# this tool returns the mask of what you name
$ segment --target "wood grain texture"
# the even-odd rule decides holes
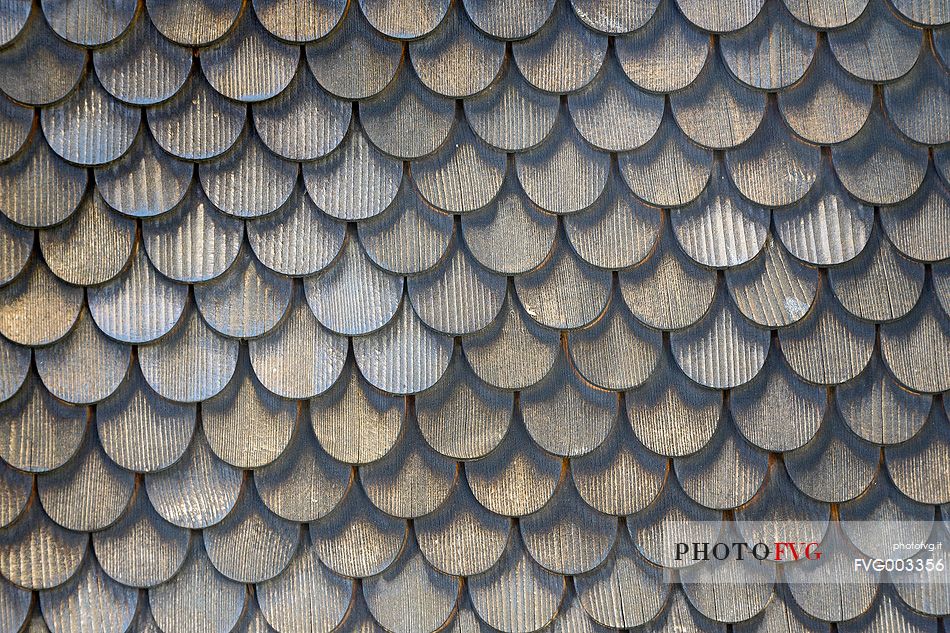
[[[468,334],[481,330],[490,324],[499,313],[506,294],[507,279],[481,267],[458,240],[453,240],[441,264],[431,271],[407,280],[407,294],[418,316],[428,325],[437,331],[456,336]]]
[[[0,160],[5,162],[14,156],[25,144],[32,129],[33,117],[32,109],[18,104],[3,95],[0,99]]]
[[[26,628],[26,622],[30,614],[32,599],[31,593],[4,580],[0,584],[0,601],[3,605],[0,609],[0,624],[10,630],[21,630]]]
[[[34,258],[25,270],[11,283],[0,288],[0,331],[6,338],[15,343],[28,346],[47,345],[63,338],[73,326],[78,318],[82,306],[83,288],[66,284],[53,275],[41,258]]]
[[[402,164],[384,155],[369,143],[363,131],[354,118],[351,122],[350,130],[336,149],[325,158],[303,165],[302,172],[307,191],[316,205],[331,217],[343,220],[363,220],[378,215],[388,208],[396,197],[403,179],[403,169]]]
[[[696,79],[683,90],[670,95],[670,102],[673,115],[677,123],[690,139],[703,146],[715,149],[727,149],[737,147],[749,139],[761,122],[765,112],[766,95],[752,90],[738,82],[727,68],[719,56],[713,55]]]
[[[598,623],[611,628],[630,628],[642,625],[652,620],[659,614],[666,602],[669,593],[668,574],[661,568],[650,564],[638,553],[628,531],[622,528],[617,534],[615,543],[603,565],[592,571],[575,577],[575,585],[580,606]]]
[[[875,352],[868,365],[859,377],[839,387],[835,394],[838,406],[846,423],[860,437],[878,444],[894,444],[903,442],[915,435],[925,424],[931,405],[931,397],[902,388],[883,364],[879,352]]]
[[[843,623],[840,629],[842,633],[850,633],[860,630],[872,630],[892,627],[897,628],[916,629],[922,631],[939,631],[938,619],[906,609],[901,601],[902,597],[896,588],[901,585],[891,585],[882,582],[881,588],[874,602],[867,611],[847,624]]]
[[[656,622],[660,631],[682,631],[686,633],[705,633],[709,632],[724,633],[728,631],[727,625],[723,623],[718,623],[706,617],[690,604],[679,585],[672,585],[667,609],[662,612]]]
[[[422,391],[435,384],[447,368],[452,352],[452,339],[428,328],[419,318],[408,302],[403,302],[392,321],[378,332],[353,339],[352,344],[355,357],[360,370],[367,380],[376,387],[394,394],[403,395]]]
[[[915,193],[922,184],[927,168],[927,153],[925,148],[909,142],[887,121],[880,107],[874,107],[866,123],[857,135],[838,146],[831,152],[835,170],[845,189],[856,198],[864,202],[876,205],[889,205],[905,200]]]
[[[126,265],[131,257],[136,228],[134,220],[111,211],[98,193],[94,192],[80,203],[79,208],[64,223],[52,228],[39,231],[39,245],[47,265],[62,280],[75,285],[97,285],[115,278]]]
[[[892,539],[915,538],[927,543],[933,532],[934,524],[932,506],[917,502],[900,493],[889,477],[881,473],[874,480],[869,488],[860,496],[839,506],[842,530],[850,542],[864,554],[870,556],[879,556],[889,549],[887,543],[897,542]],[[878,521],[878,525],[862,523],[864,521]]]
[[[505,274],[517,274],[524,273],[539,266],[548,255],[554,242],[557,225],[556,217],[539,209],[529,200],[517,181],[510,161],[500,192],[485,209],[462,215],[461,232],[466,245],[474,258],[489,270]]]
[[[530,558],[520,537],[513,534],[499,562],[490,570],[482,574],[469,578],[468,591],[474,608],[482,620],[497,629],[505,631],[526,630],[537,630],[554,619],[565,591],[565,581],[562,576],[545,570]]]
[[[544,266],[537,270],[515,278],[514,285],[526,313],[535,321],[550,328],[561,329],[576,329],[590,324],[604,312],[609,300],[611,280],[609,272],[591,266],[579,258],[566,242],[565,236],[561,233],[553,249],[553,254]]]
[[[786,576],[790,593],[805,612],[822,620],[850,620],[866,612],[871,605],[878,590],[880,572],[856,570],[853,565],[853,550],[836,522],[832,522],[830,529],[824,540],[830,550],[829,554],[816,561],[810,561],[787,571]]]
[[[0,88],[8,96],[21,103],[29,105],[46,105],[58,101],[68,94],[80,81],[85,63],[85,50],[59,38],[49,26],[41,11],[33,11],[20,32],[0,54]]]
[[[53,153],[41,134],[34,134],[27,147],[14,157],[11,161],[0,166],[0,186],[5,194],[0,206],[0,211],[9,219],[22,226],[40,228],[58,224],[70,216],[80,204],[87,184],[87,174],[80,168],[69,164]]]
[[[235,509],[220,522],[204,529],[202,535],[209,559],[216,569],[226,577],[244,583],[258,583],[275,577],[286,568],[297,549],[301,532],[299,523],[284,520],[271,512],[262,502],[254,486],[248,481],[235,505]]]
[[[857,437],[849,430],[836,409],[831,408],[826,414],[818,431],[810,441],[800,448],[784,453],[784,459],[791,479],[800,490],[814,499],[828,503],[839,503],[855,498],[866,489],[877,472],[880,453],[879,447]]]
[[[377,95],[359,103],[359,116],[367,136],[375,146],[384,152],[400,159],[416,159],[436,151],[448,137],[455,120],[455,106],[453,102],[440,96],[424,87],[415,72],[406,65],[402,65],[391,83]]]
[[[832,52],[840,64],[853,75],[863,80],[879,82],[894,80],[906,74],[913,67],[921,48],[922,32],[905,23],[894,14],[887,3],[880,0],[870,0],[866,9],[859,18],[842,29],[829,32],[828,39]]]
[[[38,500],[35,496],[19,520],[0,534],[0,571],[6,579],[24,588],[34,590],[47,589],[61,585],[76,573],[85,557],[89,538],[88,534],[65,530],[53,522],[44,512]]]
[[[362,589],[366,603],[375,620],[387,630],[397,633],[423,632],[428,633],[438,630],[450,619],[461,590],[461,579],[443,573],[430,566],[419,550],[414,538],[410,537],[400,557],[382,574],[364,581]]]
[[[717,160],[713,165],[709,183],[700,196],[685,207],[671,211],[670,215],[673,232],[683,250],[699,264],[713,268],[726,268],[740,265],[753,259],[764,247],[769,230],[770,214],[767,208],[748,201],[741,197],[729,178],[721,161]]]
[[[0,403],[12,397],[20,388],[23,384],[29,371],[31,356],[30,348],[14,344],[0,337]]]
[[[732,623],[746,621],[761,612],[772,599],[777,570],[773,563],[746,557],[741,560],[730,558],[724,561],[710,560],[680,570],[680,580],[685,594],[690,603],[701,613],[713,621]],[[733,524],[725,522],[723,532],[719,535],[718,542],[729,543],[738,541],[740,537]]]
[[[936,616],[946,611],[950,605],[950,601],[946,592],[939,589],[935,590],[922,580],[918,574],[912,573],[905,573],[899,575],[894,586],[902,601],[920,613]],[[937,525],[928,542],[932,542],[937,546],[942,546],[944,550],[950,543],[945,522],[943,526]],[[947,578],[944,574],[941,579]]]
[[[432,387],[416,396],[415,409],[420,430],[427,443],[441,454],[454,459],[473,459],[485,456],[499,444],[506,433],[512,417],[514,404],[513,395],[491,386],[481,380],[473,371],[462,355],[460,346],[456,346],[452,360],[442,378]]]
[[[575,575],[585,573],[599,566],[607,557],[617,537],[618,522],[616,517],[604,514],[586,504],[579,495],[571,477],[565,477],[551,499],[538,511],[520,520],[520,533],[526,549],[534,560],[548,570],[565,575]]]
[[[569,361],[566,351],[562,351],[556,358],[553,367],[542,380],[523,391],[521,395],[520,404],[525,425],[532,439],[548,452],[564,457],[572,457],[586,454],[602,443],[612,427],[618,411],[618,402],[615,394],[598,388],[586,382],[576,371]]]
[[[246,223],[248,241],[258,260],[275,272],[291,276],[309,275],[321,271],[330,265],[340,252],[343,246],[346,229],[344,223],[333,220],[318,208],[308,196],[299,181],[285,204],[273,214]]]
[[[135,614],[140,596],[137,590],[114,581],[105,573],[91,555],[74,577],[62,586],[43,592],[39,600],[44,619],[51,630],[57,633],[84,633],[89,630],[89,623],[93,623],[96,631],[121,631],[129,626]]]
[[[255,0],[252,5],[259,20],[270,33],[281,39],[294,42],[306,42],[321,39],[329,34],[342,18],[347,5],[346,0],[307,0],[303,2],[295,0]]]
[[[146,110],[148,126],[159,145],[169,153],[187,160],[201,160],[219,156],[233,146],[244,127],[246,116],[246,109],[243,105],[229,101],[213,90],[201,73],[192,73],[183,87],[169,100]]]
[[[950,434],[947,429],[948,423],[946,412],[935,403],[926,424],[908,442],[884,448],[884,454],[887,470],[897,488],[912,500],[927,504],[942,504],[950,502],[950,476],[944,466],[950,456]]]
[[[529,436],[517,412],[508,433],[499,446],[485,457],[465,464],[465,469],[471,491],[480,504],[494,513],[509,516],[523,516],[535,512],[545,505],[555,491],[562,477],[562,466],[560,460],[539,448]]]
[[[528,84],[516,66],[509,59],[503,65],[498,78],[486,90],[463,101],[463,105],[467,120],[477,135],[492,146],[509,151],[520,151],[537,145],[548,136],[555,123],[559,106],[556,96],[544,93]]]
[[[673,556],[674,548],[673,544],[677,542],[714,542],[720,531],[722,513],[697,504],[684,493],[676,477],[667,477],[659,496],[644,510],[628,517],[626,526],[639,551],[650,563],[668,568],[681,568],[686,566],[685,561],[676,561]]]
[[[403,294],[403,279],[379,269],[372,264],[354,231],[349,231],[343,246],[342,253],[330,269],[321,274],[303,280],[308,305],[322,325],[331,331],[351,336],[374,332],[389,323],[399,308]]]
[[[644,262],[633,268],[620,273],[619,280],[621,294],[628,308],[637,319],[650,327],[668,330],[685,328],[698,322],[708,310],[716,292],[716,277],[714,272],[700,267],[691,259],[685,255],[675,240],[668,220],[664,219],[660,229],[660,235],[651,254]]]
[[[139,486],[135,492],[127,510],[119,520],[107,529],[93,534],[92,539],[96,559],[110,577],[126,586],[147,588],[163,583],[172,577],[183,565],[189,549],[190,533],[186,529],[175,526],[164,520],[151,505],[143,487]]]
[[[174,0],[147,0],[146,5],[150,19],[158,30],[166,37],[175,42],[189,47],[204,46],[218,39],[232,27],[239,15],[242,4],[239,0],[189,0],[185,3]]]
[[[270,152],[255,133],[251,132],[229,153],[199,166],[198,173],[203,189],[215,207],[229,214],[244,218],[259,217],[273,212],[286,202],[294,188],[299,169],[297,163],[284,160]]]
[[[704,66],[710,49],[709,39],[685,19],[672,0],[661,0],[652,18],[643,27],[625,35],[615,38],[615,54],[624,72],[633,83],[649,91],[657,93],[671,92],[684,88],[694,81]]]
[[[491,325],[483,331],[465,338],[463,345],[466,357],[476,374],[487,383],[503,389],[523,389],[538,382],[546,375],[553,363],[558,350],[559,338],[557,331],[538,324],[525,313],[514,292],[513,286],[509,284],[508,292],[499,315]]]
[[[245,586],[225,578],[211,564],[201,538],[192,538],[191,549],[181,570],[171,580],[148,591],[150,609],[155,621],[163,632],[174,630],[183,633],[227,633],[232,630],[243,612],[248,598]]]
[[[237,363],[240,342],[217,335],[201,317],[195,307],[189,303],[184,315],[174,330],[167,336],[154,343],[139,347],[139,363],[146,381],[159,395],[177,402],[198,402],[219,393],[231,379]]]
[[[366,464],[378,460],[391,450],[401,433],[406,405],[404,400],[370,386],[351,359],[345,365],[340,378],[331,389],[311,400],[310,412],[313,429],[322,448],[332,457],[347,464]]]
[[[466,479],[462,476],[459,482],[442,506],[435,511],[414,521],[414,531],[420,549],[428,562],[441,572],[456,576],[472,576],[486,571],[495,565],[505,549],[512,527],[510,519],[498,515],[482,507],[472,494]]]
[[[168,333],[183,315],[188,293],[187,287],[170,280],[159,274],[149,260],[141,243],[137,243],[133,248],[130,266],[114,280],[101,286],[86,290],[89,312],[99,328],[111,338],[128,343],[144,343],[153,341]]]
[[[495,38],[516,40],[526,37],[538,31],[549,18],[557,0],[534,0],[518,5],[512,5],[501,0],[462,0],[467,13],[478,27]]]
[[[748,502],[762,486],[768,470],[769,454],[754,446],[742,437],[730,416],[726,415],[721,419],[716,431],[707,443],[697,453],[672,460],[676,475],[685,492],[690,498],[706,507],[722,510],[733,509]]]
[[[801,200],[812,187],[816,179],[820,161],[820,149],[796,138],[782,117],[774,100],[770,100],[762,123],[749,140],[740,147],[727,153],[725,162],[729,175],[739,191],[748,199],[767,207],[785,206]]]
[[[183,85],[191,69],[192,57],[189,50],[168,40],[159,33],[148,14],[141,12],[133,19],[130,27],[121,38],[93,52],[93,66],[97,77],[107,92],[124,102],[139,106],[155,104],[172,97]]]
[[[219,333],[234,338],[252,338],[260,336],[274,328],[287,311],[293,293],[293,281],[268,269],[247,249],[243,247],[232,266],[220,276],[203,285],[193,287],[196,306],[208,324]]]
[[[762,370],[770,345],[770,332],[751,323],[740,313],[724,288],[720,287],[716,299],[704,319],[685,331],[673,332],[670,337],[672,352],[680,368],[693,380],[708,387],[722,389],[734,388],[753,379]]]
[[[125,153],[131,145],[140,127],[141,110],[128,106],[111,97],[101,86],[94,74],[90,73],[64,101],[41,110],[40,120],[44,135],[53,150],[68,161],[81,165],[98,165],[110,162]]]
[[[658,207],[670,207],[683,205],[695,199],[701,192],[709,179],[713,154],[692,143],[679,129],[668,109],[659,130],[647,144],[631,152],[618,156],[621,173],[632,191],[643,200]]]
[[[827,283],[821,282],[815,304],[807,316],[797,323],[778,332],[782,351],[789,364],[799,376],[810,382],[826,385],[843,383],[857,376],[869,362],[874,344],[874,325],[849,316],[833,296]]]
[[[627,151],[643,145],[654,135],[659,128],[664,108],[664,102],[661,96],[647,93],[630,84],[614,56],[608,56],[602,68],[595,79],[578,93],[568,96],[568,106],[574,123],[584,138],[595,147],[608,151]],[[604,120],[614,121],[611,125],[601,125]]]
[[[715,431],[722,407],[722,393],[718,390],[707,389],[690,380],[677,366],[668,347],[659,356],[657,365],[650,377],[643,385],[626,393],[625,403],[631,426],[638,439],[649,449],[661,455],[675,457],[694,453],[707,443]]]
[[[858,80],[844,70],[835,60],[826,40],[822,40],[816,52],[816,59],[801,82],[779,93],[777,98],[781,112],[789,126],[801,137],[813,143],[830,144],[841,142],[853,137],[860,129],[870,114],[874,87]]]
[[[300,64],[293,79],[287,88],[274,98],[251,107],[256,131],[267,147],[276,154],[288,160],[311,160],[327,155],[339,145],[350,126],[352,108],[344,101],[334,98],[321,88],[305,64]]]
[[[848,311],[862,319],[878,322],[896,320],[909,313],[920,297],[924,282],[924,267],[900,254],[878,230],[873,233],[867,246],[850,267],[829,270],[828,276],[831,288],[837,298]]]
[[[610,166],[609,155],[593,148],[583,139],[571,121],[566,108],[562,108],[551,134],[537,148],[516,156],[515,167],[519,182],[527,195],[535,204],[547,211],[560,214],[573,213],[589,207],[598,199],[606,187]]]
[[[560,93],[575,92],[590,83],[601,67],[607,51],[607,37],[585,28],[567,2],[557,2],[549,18],[538,32],[525,39],[512,43],[512,52],[515,63],[528,82],[546,92]]]
[[[792,527],[805,538],[821,541],[827,532],[831,515],[831,508],[829,504],[816,500],[799,490],[790,477],[785,463],[772,459],[765,482],[750,502],[735,511],[735,523],[741,534],[748,539],[770,539],[779,537],[785,526]]]
[[[475,27],[460,3],[451,3],[438,28],[427,37],[409,43],[410,60],[422,83],[438,94],[454,98],[470,97],[486,88],[498,75],[505,58],[505,49],[503,43],[485,35]]]
[[[660,0],[637,0],[622,5],[601,0],[572,0],[571,4],[578,17],[589,27],[595,30],[609,34],[621,34],[637,30],[647,24],[660,4]]]
[[[415,162],[412,166],[412,175],[421,195],[432,205],[447,212],[464,213],[485,207],[494,199],[502,185],[506,169],[506,155],[494,150],[474,135],[467,124],[460,122],[455,125],[454,132],[443,148],[434,155]]]
[[[253,11],[244,11],[237,24],[220,43],[205,50],[199,58],[204,75],[213,88],[226,97],[243,102],[255,102],[274,97],[287,87],[296,72],[300,55],[300,48],[280,41],[270,36],[257,19]]]
[[[414,419],[411,415],[406,421],[402,434],[391,451],[378,461],[360,466],[359,471],[360,482],[371,503],[389,515],[402,518],[413,519],[429,514],[439,507],[458,483],[458,466],[456,462],[432,450],[424,440]]]
[[[170,213],[142,222],[142,240],[150,260],[158,271],[174,280],[191,283],[212,280],[226,271],[235,260],[241,247],[244,225],[240,219],[218,212],[199,186],[195,183],[175,210]]]
[[[270,464],[288,447],[298,416],[298,408],[295,402],[275,396],[260,383],[253,371],[246,348],[242,348],[235,373],[227,387],[220,393],[202,403],[202,429],[210,446],[217,456],[231,465],[244,469],[252,469]]]
[[[97,405],[96,429],[103,448],[111,460],[125,469],[140,472],[153,472],[169,467],[181,457],[190,445],[196,424],[197,405],[176,403],[161,397],[149,386],[142,374],[138,363],[133,363],[127,378],[112,395]]]
[[[336,574],[358,578],[372,576],[382,572],[390,566],[402,550],[408,536],[408,526],[406,521],[392,517],[381,512],[369,502],[361,485],[352,485],[341,503],[326,517],[309,525],[311,536],[319,552],[320,560]]]
[[[24,270],[33,249],[34,235],[32,231],[14,224],[0,213],[0,286],[6,285]]]
[[[814,301],[818,283],[818,272],[790,257],[779,241],[769,236],[761,253],[747,265],[726,271],[726,279],[729,293],[734,303],[746,318],[759,325],[772,328],[784,327],[797,321],[806,315]]]
[[[31,12],[31,3],[27,3],[17,0],[4,0],[2,5],[3,9],[0,13],[0,43],[5,46],[8,44],[20,33],[27,22]]]
[[[567,238],[573,248],[586,262],[601,268],[617,269],[626,268],[641,262],[649,255],[658,237],[662,217],[659,210],[639,202],[633,195],[617,173],[612,170],[604,193],[590,209],[574,214],[563,216],[563,222]]]
[[[819,386],[806,383],[790,368],[777,347],[773,347],[769,353],[764,366],[755,379],[731,391],[730,409],[737,428],[747,440],[756,446],[771,452],[782,452],[798,448],[810,440],[818,430],[826,409],[826,390]]]
[[[932,167],[928,167],[924,182],[915,194],[906,201],[887,209],[880,215],[881,225],[891,242],[904,254],[911,258],[927,262],[950,258],[950,246],[940,236],[950,230],[950,192],[937,175],[936,170]]]
[[[249,342],[251,363],[258,378],[267,389],[281,397],[298,399],[309,398],[326,391],[335,383],[343,367],[347,356],[348,342],[347,338],[333,333],[321,326],[307,305],[299,283],[294,290],[294,295],[286,317],[268,336]]]
[[[377,94],[391,82],[402,60],[403,48],[401,43],[385,37],[373,28],[356,5],[351,5],[339,25],[330,32],[328,37],[307,46],[306,53],[308,63],[318,82],[331,94],[346,99],[363,99]]]
[[[749,86],[764,90],[779,90],[794,84],[803,76],[813,59],[817,42],[815,32],[795,20],[781,2],[766,2],[756,18],[748,27],[735,32],[723,34],[720,40],[720,50],[724,60],[738,79]]]
[[[127,374],[131,357],[131,347],[107,338],[97,327],[85,308],[80,313],[77,323],[66,337],[50,346],[34,350],[34,355],[37,372],[45,385],[54,396],[72,404],[93,404],[109,396],[116,390]]]
[[[72,456],[81,440],[86,424],[86,415],[83,409],[66,405],[56,400],[41,386],[37,377],[24,371],[26,381],[15,397],[7,402],[0,411],[0,422],[8,435],[8,441],[3,447],[2,457],[9,463],[23,470],[43,472],[59,466]],[[46,378],[56,385],[57,381]],[[75,400],[84,400],[79,395]],[[64,511],[71,510],[65,506]]]
[[[645,449],[633,433],[625,413],[621,414],[603,443],[591,452],[571,459],[571,475],[580,495],[589,506],[606,514],[619,515],[633,514],[647,507],[659,494],[667,473],[667,460],[652,452]]]
[[[139,131],[135,141],[127,153],[116,161],[95,170],[95,180],[98,193],[111,207],[126,215],[137,217],[149,217],[162,214],[172,209],[183,199],[191,184],[193,172],[193,166],[166,153],[155,141],[149,132],[143,129]]]
[[[807,263],[822,266],[837,265],[851,260],[861,252],[867,243],[873,230],[874,215],[873,208],[860,203],[846,192],[835,174],[830,158],[826,155],[821,159],[816,180],[809,193],[801,201],[783,209],[777,209],[773,214],[774,234],[795,257]]]
[[[314,521],[328,514],[341,500],[351,484],[353,478],[351,468],[331,458],[318,442],[308,424],[301,419],[287,446],[277,459],[254,471],[254,483],[263,502],[273,513],[289,521],[298,522]]]
[[[32,493],[33,477],[29,474],[11,467],[5,463],[0,463],[0,527],[6,527],[19,517],[26,507]]]
[[[950,141],[950,134],[946,131],[950,124],[950,77],[941,67],[930,47],[926,47],[911,71],[883,90],[885,105],[891,121],[907,136],[918,143],[928,145],[939,145]]]
[[[794,17],[806,24],[815,28],[829,30],[847,25],[855,21],[864,11],[868,4],[868,0],[850,0],[838,1],[816,0],[786,0],[784,4]]]
[[[450,0],[398,0],[394,2],[383,0],[359,0],[359,5],[370,24],[383,34],[393,38],[406,39],[415,39],[429,34],[443,21],[450,4]]]
[[[295,555],[283,572],[273,579],[257,584],[257,598],[260,604],[260,611],[269,624],[281,631],[297,633],[312,632],[328,632],[334,629],[344,618],[352,601],[354,592],[353,581],[338,576],[321,563],[315,546],[304,536]]]
[[[706,31],[726,33],[739,30],[751,23],[760,12],[766,0],[743,0],[737,4],[730,4],[722,0],[707,3],[703,0],[676,0],[676,4],[688,20]]]
[[[950,22],[950,10],[938,4],[934,4],[925,0],[895,0],[894,5],[901,14],[912,21],[924,25],[931,25],[935,26],[945,24]]]
[[[173,466],[163,471],[147,474],[145,478],[145,486],[151,504],[164,519],[177,526],[193,529],[199,529],[219,523],[234,507],[240,493],[243,479],[241,471],[223,462],[214,455],[202,433],[196,433],[187,451]],[[189,557],[194,564],[196,555],[193,549]]]

